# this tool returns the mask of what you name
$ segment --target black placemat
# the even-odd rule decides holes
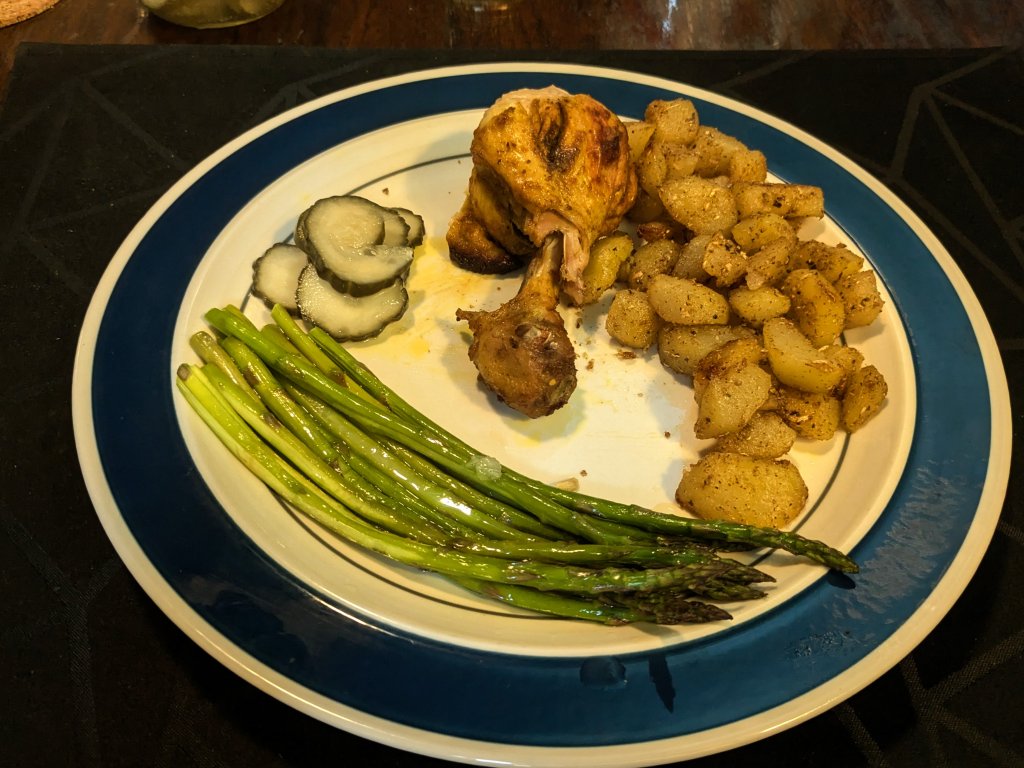
[[[1013,394],[1024,381],[1024,199],[1020,178],[1024,162],[1024,57],[1019,50],[930,52],[820,53],[583,52],[542,56],[527,53],[338,51],[301,48],[22,46],[0,116],[0,283],[3,287],[3,436],[0,463],[0,765],[282,766],[324,764],[407,767],[443,764],[356,738],[296,712],[240,680],[192,643],[157,610],[120,563],[96,519],[79,473],[72,435],[69,394],[76,339],[91,292],[121,240],[157,197],[194,164],[243,130],[300,102],[356,83],[413,69],[482,60],[545,59],[603,65],[670,77],[740,99],[790,121],[835,146],[882,179],[923,218],[953,255],[984,305],[999,341]],[[995,539],[977,575],[955,607],[913,654],[868,688],[810,722],[753,745],[690,763],[695,766],[1024,765],[1024,514],[1017,440],[1007,503]],[[1018,397],[1012,413],[1019,431],[1024,412]]]

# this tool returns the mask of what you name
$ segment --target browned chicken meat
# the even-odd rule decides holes
[[[478,369],[480,378],[503,402],[532,418],[548,415],[566,403],[576,385],[575,351],[557,308],[559,297],[559,271],[562,258],[562,242],[559,236],[552,234],[529,265],[523,282],[517,295],[494,311],[457,310],[457,318],[468,322],[474,337],[468,354]]]
[[[638,182],[630,159],[626,130],[618,117],[590,96],[568,93],[554,86],[538,90],[516,90],[501,97],[484,114],[472,138],[473,168],[464,205],[451,223],[447,236],[451,258],[462,267],[485,273],[507,272],[525,262],[553,231],[563,233],[564,255],[561,268],[562,288],[574,302],[580,300],[581,274],[588,260],[590,247],[597,238],[614,231],[635,200]]]
[[[459,311],[458,318],[467,320],[475,337],[469,351],[484,383],[509,405],[531,417],[549,414],[566,403],[576,385],[575,354],[557,307],[562,291],[575,303],[582,303],[582,276],[594,240],[615,230],[636,199],[637,181],[630,157],[626,130],[619,118],[593,98],[551,87],[538,90],[517,90],[503,96],[486,111],[474,133],[471,148],[473,167],[464,204],[450,223],[447,238],[451,259],[458,265],[477,272],[504,273],[530,262],[521,290],[509,303],[491,313]]]

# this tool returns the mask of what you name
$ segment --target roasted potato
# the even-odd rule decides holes
[[[728,176],[732,182],[748,182],[759,183],[765,181],[767,174],[767,161],[765,155],[757,150],[743,149],[733,153],[730,157],[728,163]]]
[[[589,260],[582,274],[583,289],[580,305],[595,303],[616,282],[621,265],[633,254],[634,246],[632,238],[627,233],[617,232],[597,240],[591,248]]]
[[[747,524],[768,527],[784,527],[800,513],[807,501],[808,490],[796,466],[789,461],[758,458],[735,453],[710,452],[685,470],[676,491],[676,500],[685,508],[706,519],[721,519]]]
[[[667,181],[661,186],[659,192],[662,203],[670,216],[696,234],[712,234],[717,232],[730,230],[738,220],[735,201],[732,190],[713,181],[695,176],[691,176]]]
[[[741,219],[732,227],[731,234],[734,240],[747,252],[752,252],[763,248],[769,244],[781,239],[791,244],[790,252],[797,246],[797,236],[791,224],[781,215],[768,212],[748,216]]]
[[[843,366],[821,353],[793,323],[785,318],[774,318],[765,322],[762,329],[763,340],[769,364],[772,371],[782,384],[806,392],[825,394],[833,392],[842,382],[846,372]]]
[[[852,328],[870,325],[879,315],[883,309],[884,303],[878,290],[875,274],[871,271],[867,270],[843,277],[834,285],[843,303],[845,318],[845,328]]]
[[[747,260],[746,254],[735,241],[720,232],[714,235],[704,248],[701,265],[704,272],[714,278],[715,285],[720,288],[731,286],[740,280],[746,272]]]
[[[709,234],[694,236],[684,244],[672,272],[673,276],[680,277],[702,282],[709,277],[703,266],[705,250],[715,235]]]
[[[851,375],[842,400],[841,409],[842,424],[848,432],[854,432],[862,427],[881,410],[888,393],[888,385],[881,373],[872,364],[859,368]]]
[[[655,125],[647,121],[626,121],[624,125],[626,129],[631,158],[634,164],[638,163],[642,155],[655,131]]]
[[[656,100],[649,103],[645,111],[644,120],[655,127],[653,138],[657,141],[681,144],[691,144],[696,140],[700,126],[698,113],[692,101],[680,98],[671,100]]]
[[[781,291],[791,299],[791,307],[788,315],[815,347],[820,347],[833,343],[844,330],[846,319],[843,300],[836,288],[818,272],[812,269],[799,269],[789,273],[781,285]]]
[[[728,324],[730,313],[728,301],[723,295],[712,289],[695,281],[664,274],[659,274],[651,278],[647,285],[647,297],[655,313],[667,323],[685,325]]]
[[[808,269],[815,269],[831,283],[835,283],[842,278],[860,271],[864,261],[862,257],[852,251],[843,244],[832,246],[816,240],[807,240],[799,243],[792,255],[790,265],[791,270]]]
[[[663,325],[659,331],[657,340],[659,357],[662,364],[672,370],[682,374],[693,375],[699,362],[710,352],[732,340],[753,337],[755,332],[743,326],[711,325]]]
[[[731,158],[738,152],[746,151],[747,147],[739,140],[715,128],[705,126],[701,126],[693,143],[693,148],[698,159],[693,172],[701,176],[710,178],[729,175]]]
[[[732,453],[736,453],[759,458],[780,458],[790,451],[796,440],[796,433],[777,413],[762,411],[753,414],[745,426],[740,430],[720,436],[713,445],[713,450]]]
[[[647,349],[652,345],[657,337],[661,322],[648,300],[645,292],[634,289],[622,289],[616,293],[608,310],[605,320],[606,330],[614,340],[625,346],[637,349]]]
[[[782,387],[776,392],[778,404],[775,412],[801,437],[812,440],[823,441],[831,439],[841,424],[841,404],[839,399],[828,394],[802,392],[788,387]]]
[[[650,282],[655,276],[671,272],[681,252],[683,247],[673,240],[667,239],[660,239],[651,242],[647,242],[639,246],[622,264],[619,271],[619,277],[625,281],[630,288],[646,290]]]
[[[767,399],[772,383],[770,375],[755,364],[719,372],[707,378],[700,390],[697,415],[694,426],[694,434],[699,439],[713,438],[740,430],[745,426]]]
[[[748,256],[745,280],[746,286],[753,290],[766,286],[774,285],[781,281],[787,273],[792,245],[785,239],[781,238],[771,242]]]
[[[821,218],[824,214],[824,202],[822,189],[816,186],[796,184],[776,183],[758,183],[754,184],[740,183],[734,186],[736,205],[740,219],[757,214],[775,213],[788,218],[802,218],[806,217]]]
[[[777,289],[766,285],[753,290],[746,286],[739,286],[730,291],[728,295],[728,302],[735,315],[745,323],[755,328],[760,328],[764,322],[772,318],[784,316],[789,311],[791,304],[790,298]]]

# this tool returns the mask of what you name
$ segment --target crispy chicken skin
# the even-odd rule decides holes
[[[555,233],[547,239],[538,254],[530,262],[523,282],[516,296],[493,311],[457,311],[457,319],[467,321],[474,336],[468,354],[478,369],[480,380],[509,406],[532,418],[548,415],[566,403],[576,386],[575,352],[557,308],[559,298],[559,271],[562,258],[562,239]]]
[[[464,205],[451,222],[447,237],[452,260],[462,267],[485,273],[507,272],[526,262],[553,231],[563,233],[564,251],[561,268],[562,288],[573,301],[580,300],[581,274],[589,258],[590,247],[597,238],[614,231],[635,200],[638,185],[630,158],[626,131],[619,118],[590,96],[570,94],[554,86],[543,89],[513,91],[501,97],[486,111],[474,133],[471,148],[473,168]]]

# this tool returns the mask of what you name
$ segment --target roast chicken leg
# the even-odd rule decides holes
[[[538,90],[517,90],[503,96],[486,111],[474,133],[471,148],[473,167],[463,207],[450,223],[447,238],[451,260],[462,267],[484,273],[506,273],[530,261],[522,287],[512,301],[492,312],[457,311],[457,318],[468,321],[474,337],[469,353],[484,383],[510,406],[531,417],[546,415],[565,404],[576,385],[575,353],[557,308],[562,292],[577,304],[582,302],[582,276],[594,240],[615,230],[636,199],[637,181],[630,157],[626,129],[616,115],[592,98],[551,87]]]
[[[492,311],[457,310],[457,319],[467,321],[474,335],[468,354],[478,369],[480,380],[509,406],[532,418],[548,415],[566,403],[576,386],[575,351],[557,307],[560,295],[559,276],[563,248],[561,235],[552,234],[529,264],[522,284],[515,297]]]

